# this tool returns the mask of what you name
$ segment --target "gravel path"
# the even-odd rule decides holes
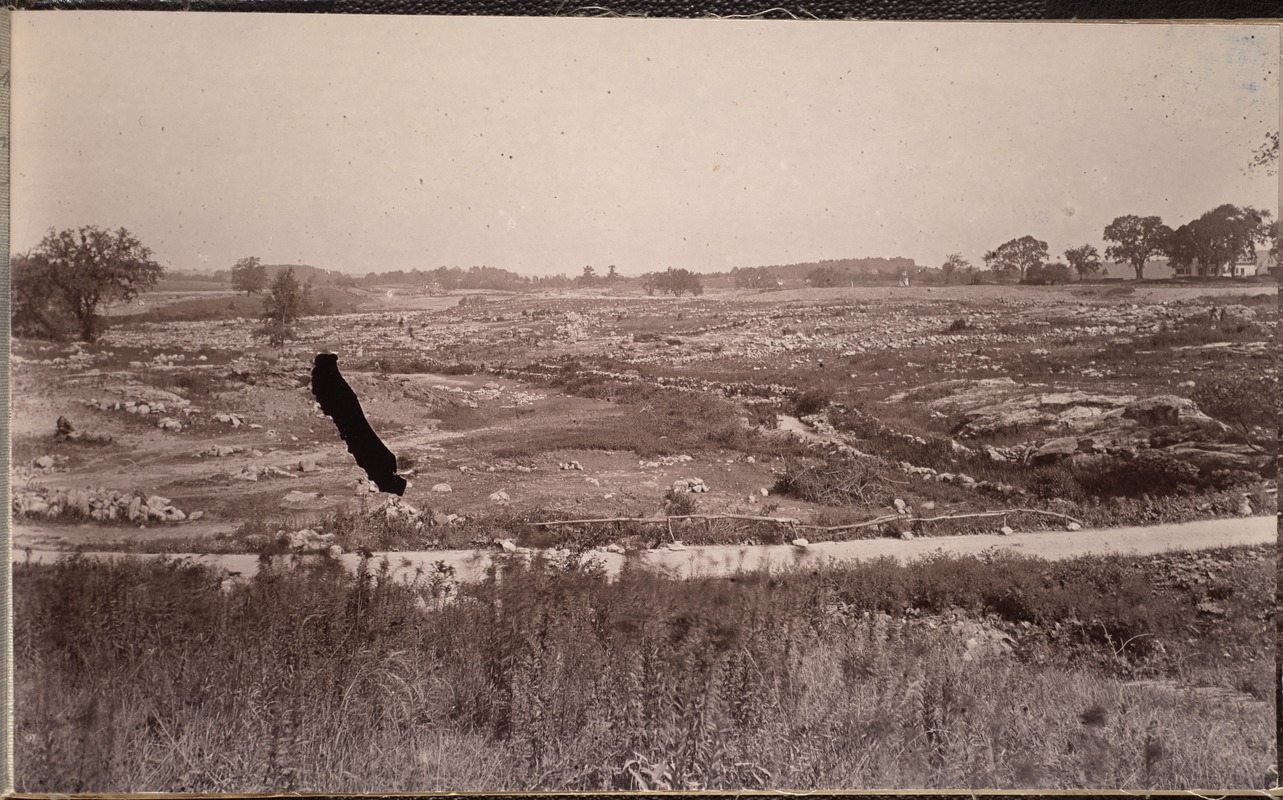
[[[616,574],[627,558],[637,559],[640,564],[668,571],[680,577],[728,575],[740,570],[823,564],[827,562],[854,562],[890,557],[905,562],[939,551],[951,554],[978,554],[988,550],[1008,550],[1048,559],[1062,559],[1094,553],[1155,554],[1171,550],[1202,549],[1224,546],[1270,544],[1277,541],[1277,518],[1260,516],[1149,526],[1063,532],[1047,532],[919,538],[914,540],[872,539],[841,542],[821,542],[805,546],[711,546],[653,550],[627,555],[595,551],[591,554],[603,562],[609,574]],[[430,572],[438,561],[454,568],[457,580],[478,581],[499,553],[492,550],[444,550],[432,551],[377,553],[377,557],[387,556],[394,574],[409,574],[420,568]],[[169,556],[222,567],[245,578],[257,572],[260,558],[254,554],[181,554]],[[67,555],[65,551],[15,549],[14,562],[48,563]],[[90,552],[84,554],[96,558],[124,557],[157,558],[161,555]],[[340,557],[349,568],[356,566],[358,555],[349,553]]]

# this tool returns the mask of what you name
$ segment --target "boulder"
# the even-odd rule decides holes
[[[1130,404],[1122,411],[1122,416],[1146,427],[1190,427],[1209,432],[1222,433],[1228,430],[1227,426],[1201,412],[1191,399],[1170,395],[1160,395],[1143,399]]]
[[[489,499],[494,502],[501,503],[506,503],[510,501],[510,498],[506,491],[500,490],[489,495]]]
[[[285,495],[280,502],[284,505],[297,507],[312,506],[319,500],[320,496],[319,492],[305,492],[293,490]]]
[[[43,469],[49,469],[53,467],[55,463],[53,457],[48,455],[45,455],[35,459],[33,463],[35,467]]]
[[[432,489],[433,492],[442,493],[448,493],[452,492],[452,488],[450,484],[446,483],[438,483],[433,486]]]
[[[1065,459],[1077,453],[1079,449],[1078,439],[1074,437],[1063,437],[1050,440],[1039,447],[1032,453],[1031,460],[1036,464],[1044,464],[1051,463]]]
[[[298,462],[297,466],[299,471],[305,473],[315,472],[319,470],[318,462],[315,457],[303,457]]]

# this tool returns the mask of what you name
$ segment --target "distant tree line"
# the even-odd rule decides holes
[[[1163,256],[1176,271],[1207,276],[1231,276],[1236,264],[1256,264],[1259,245],[1266,245],[1271,257],[1277,259],[1279,225],[1268,211],[1224,204],[1173,230],[1157,216],[1122,215],[1105,226],[1102,237],[1108,243],[1103,257],[1114,263],[1129,265],[1138,280],[1143,279],[1146,263]],[[1048,243],[1027,235],[1006,242],[985,254],[984,260],[991,281],[1005,283],[1050,284],[1067,282],[1076,275],[1081,280],[1104,272],[1099,252],[1089,244],[1069,248],[1064,253],[1067,263],[1050,261]],[[959,264],[946,261],[945,273],[960,273]],[[971,280],[983,280],[974,271]],[[956,253],[949,260],[961,259]]]

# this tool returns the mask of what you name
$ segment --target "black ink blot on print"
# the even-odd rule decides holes
[[[396,457],[379,438],[366,419],[356,394],[340,374],[337,365],[337,354],[317,354],[312,372],[312,391],[323,412],[333,419],[340,435],[358,464],[381,491],[402,496],[408,483],[396,473]]]

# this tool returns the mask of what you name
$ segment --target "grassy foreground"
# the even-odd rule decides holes
[[[1017,556],[934,558],[904,566],[888,561],[779,575],[680,581],[629,570],[613,583],[594,570],[515,562],[478,585],[458,586],[440,572],[406,584],[387,579],[373,562],[355,577],[333,564],[264,573],[244,584],[186,565],[69,559],[54,566],[15,565],[16,767],[18,792],[167,791],[855,788],[1269,788],[1274,754],[1272,641],[1274,549],[1256,547],[1148,557],[1088,557],[1055,563]]]

